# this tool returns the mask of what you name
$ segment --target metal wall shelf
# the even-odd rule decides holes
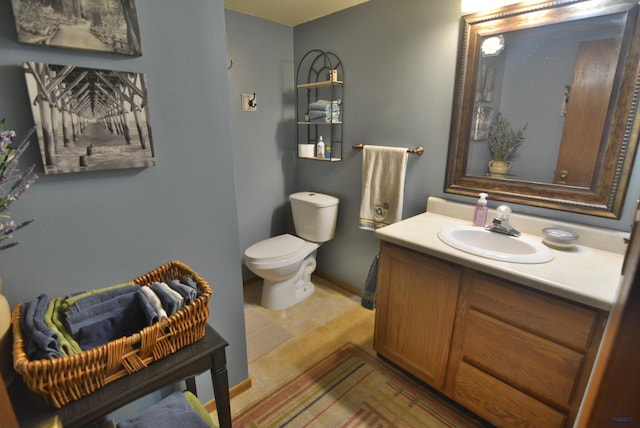
[[[298,158],[335,162],[342,160],[342,146],[344,107],[344,73],[342,62],[335,54],[318,49],[314,49],[305,54],[298,65],[296,75],[296,139],[298,147]],[[325,100],[330,102],[339,101],[339,121],[307,121],[305,116],[309,114],[309,105],[319,100]],[[321,135],[326,146],[330,148],[331,157],[319,157],[315,156],[318,141]],[[313,145],[313,156],[302,154],[301,145]],[[329,109],[329,117],[333,118],[333,111]]]

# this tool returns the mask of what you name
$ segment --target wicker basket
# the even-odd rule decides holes
[[[22,375],[25,383],[31,390],[42,395],[48,405],[57,408],[91,393],[113,381],[144,368],[148,365],[204,337],[206,324],[209,314],[209,301],[212,291],[210,285],[197,273],[182,262],[172,261],[134,280],[140,286],[149,286],[157,282],[189,276],[195,281],[201,293],[199,297],[176,313],[157,323],[145,328],[138,333],[117,339],[95,348],[74,355],[57,358],[30,361],[26,355],[20,323],[21,304],[15,307],[12,314],[14,345],[13,353],[15,370]]]

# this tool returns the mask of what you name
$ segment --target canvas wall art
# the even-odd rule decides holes
[[[155,166],[155,158],[148,109],[146,80],[144,74],[128,72],[87,68],[69,65],[55,65],[25,61],[23,65],[45,173],[50,174]]]
[[[142,54],[137,13],[134,0],[12,0],[14,14],[19,41],[25,43],[94,51],[108,52],[134,56],[138,56]]]

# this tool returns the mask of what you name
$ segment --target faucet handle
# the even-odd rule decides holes
[[[510,207],[506,205],[501,205],[497,207],[496,212],[497,215],[499,219],[504,221],[508,220],[509,217],[512,211]]]

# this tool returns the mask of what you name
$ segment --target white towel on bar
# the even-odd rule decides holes
[[[405,176],[408,154],[406,148],[365,145],[363,149],[362,195],[359,224],[360,229],[373,230],[396,222],[402,219]]]

